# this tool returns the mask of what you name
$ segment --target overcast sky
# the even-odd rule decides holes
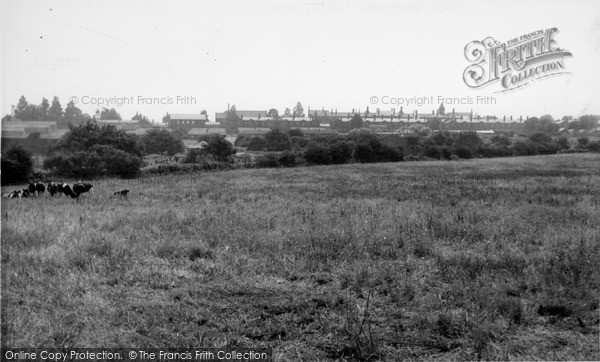
[[[94,98],[133,97],[133,103],[116,108],[125,120],[137,111],[158,122],[165,113],[198,113],[205,108],[213,120],[214,113],[226,110],[228,103],[236,105],[237,109],[259,110],[292,108],[299,100],[304,107],[346,110],[400,107],[381,103],[385,97],[434,97],[434,105],[404,106],[404,110],[428,113],[437,106],[438,97],[475,99],[479,96],[494,96],[496,104],[446,105],[447,109],[499,115],[535,115],[550,114],[557,118],[567,115],[600,114],[600,2],[592,0],[548,1],[285,1],[2,1],[0,8],[2,68],[0,94],[2,115],[9,113],[22,94],[31,103],[39,104],[43,98],[59,97],[64,108],[72,95],[79,98],[78,107],[90,115],[100,106],[90,103]],[[571,52],[573,56],[564,59],[567,74],[548,77],[511,92],[494,93],[502,89],[499,84],[473,90],[463,83],[463,71],[469,64],[464,55],[465,44],[491,36],[502,42],[537,30],[558,27],[555,37],[558,46]],[[174,104],[143,104],[138,97],[170,98]],[[194,97],[196,104],[177,104],[178,97]],[[379,102],[372,103],[371,96],[379,97]]]

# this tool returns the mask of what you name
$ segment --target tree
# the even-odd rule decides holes
[[[293,113],[293,117],[303,117],[305,116],[303,108],[300,102],[297,102],[297,104],[294,108]]]
[[[263,138],[259,137],[252,137],[248,143],[247,148],[248,151],[261,151],[267,148],[266,142]]]
[[[268,116],[276,120],[279,118],[279,114],[277,109],[273,108],[272,108],[268,111],[267,116]]]
[[[425,137],[429,136],[432,132],[430,128],[424,125],[420,124],[414,124],[416,125],[411,125],[408,129],[418,136],[419,137]]]
[[[284,115],[282,116],[287,117],[292,117],[292,114],[290,108],[286,108],[284,112]]]
[[[26,96],[21,96],[17,105],[14,111],[14,115],[17,120],[28,120],[30,115],[28,113],[29,105],[25,97]]]
[[[58,97],[54,96],[53,99],[52,103],[50,107],[47,112],[47,120],[56,122],[58,126],[62,124],[63,114],[63,110],[58,98]]]
[[[583,129],[588,130],[592,130],[596,128],[599,122],[600,116],[590,115],[584,115],[579,118],[579,122],[582,128]]]
[[[12,145],[4,155],[1,160],[1,169],[2,175],[1,180],[3,185],[7,184],[25,182],[31,175],[33,171],[33,160],[30,152],[17,145]]]
[[[87,150],[64,153],[64,152],[55,153],[44,161],[44,168],[49,170],[55,174],[63,177],[86,178],[91,178],[101,176],[109,176],[132,177],[138,176],[143,162],[140,157],[133,155],[122,150],[117,149],[110,145],[104,145],[96,144]]]
[[[552,116],[548,115],[544,115],[539,119],[534,117],[527,119],[524,123],[524,131],[528,134],[532,134],[537,132],[541,132],[549,134],[553,134],[559,131],[560,126],[554,123]]]
[[[237,121],[241,119],[237,113],[236,106],[234,105],[232,105],[226,113],[227,113],[227,120],[230,121]]]
[[[364,126],[364,122],[363,119],[360,114],[356,113],[355,113],[351,119],[349,123],[350,130],[351,129],[359,129],[363,127]]]
[[[471,150],[475,149],[483,143],[481,139],[477,133],[472,131],[470,132],[460,132],[452,145],[455,149],[464,148]],[[460,157],[463,158],[465,157]]]
[[[13,116],[9,114],[8,114],[3,117],[2,118],[2,122],[10,122],[14,120]]]
[[[119,113],[113,108],[109,109],[105,108],[103,108],[99,115],[99,119],[104,120],[122,120],[122,119]]]
[[[167,130],[152,129],[140,138],[143,145],[144,149],[147,154],[158,154],[167,153],[170,157],[178,153],[186,151],[182,140]]]
[[[208,112],[204,109],[200,112],[200,114],[208,116]]]
[[[126,133],[124,130],[119,130],[115,127],[111,125],[103,125],[101,128],[96,122],[89,121],[78,126],[69,125],[69,130],[59,141],[57,145],[52,151],[55,152],[65,152],[86,151],[96,145],[109,145],[115,148],[139,157],[143,154],[143,149],[138,136]]]
[[[41,115],[43,120],[47,120],[48,116],[48,112],[50,105],[48,99],[47,99],[44,97],[40,106]]]
[[[75,106],[73,102],[69,102],[64,112],[63,123],[67,125],[79,125],[83,123],[90,118],[88,115],[83,114],[81,110]]]
[[[226,139],[224,135],[213,134],[209,139],[204,149],[206,153],[212,155],[216,160],[221,161],[229,161],[230,159],[236,152],[232,144],[228,141]]]
[[[266,146],[268,151],[283,151],[291,149],[291,141],[288,135],[282,132],[278,129],[273,129],[265,135]]]

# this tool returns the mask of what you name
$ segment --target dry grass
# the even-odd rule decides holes
[[[95,196],[85,195],[79,203],[65,197],[2,201],[2,344],[13,347],[236,347],[273,347],[276,360],[482,359],[487,360],[600,360],[598,344],[600,249],[600,156],[587,154],[483,160],[230,171],[132,181],[106,180],[95,184]],[[131,188],[129,200],[110,197],[113,191]]]

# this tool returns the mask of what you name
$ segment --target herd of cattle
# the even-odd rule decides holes
[[[3,195],[4,198],[26,198],[32,196],[42,196],[47,190],[50,195],[54,197],[55,196],[65,195],[75,199],[78,199],[80,195],[90,192],[93,196],[93,185],[89,183],[84,183],[81,181],[77,182],[71,186],[66,183],[61,183],[49,182],[47,186],[40,182],[29,183],[28,187],[21,190],[17,190]],[[125,189],[112,193],[116,196],[120,196],[126,198],[129,190]]]

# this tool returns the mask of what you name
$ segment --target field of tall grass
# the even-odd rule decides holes
[[[564,155],[454,161],[346,165],[284,169],[252,169],[133,180],[105,180],[95,183],[95,195],[84,195],[79,202],[65,196],[2,200],[1,260],[2,344],[7,347],[272,347],[275,360],[391,360],[396,359],[599,360],[600,204],[600,156],[596,154]],[[112,197],[112,192],[127,188],[131,190],[128,200]],[[3,194],[19,187],[6,187]]]

